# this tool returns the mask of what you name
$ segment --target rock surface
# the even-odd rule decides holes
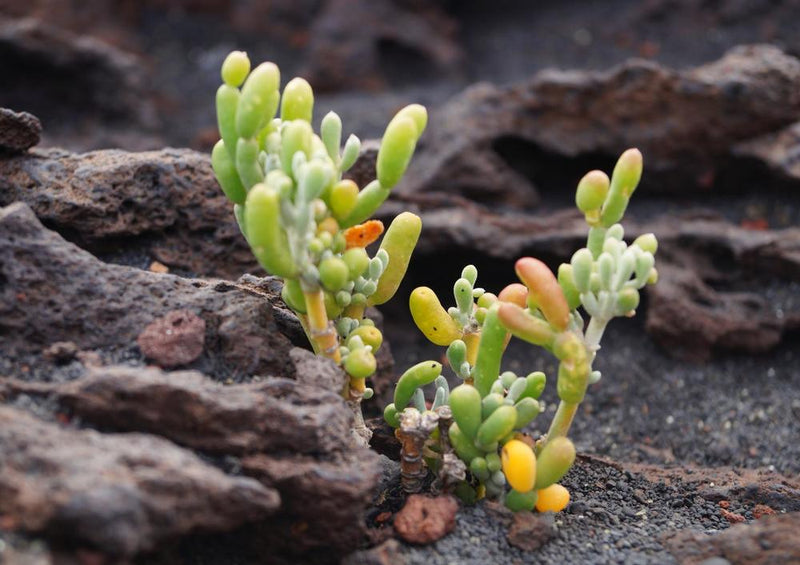
[[[682,565],[699,565],[703,563],[711,563],[715,557],[731,565],[757,565],[799,563],[800,559],[800,539],[797,534],[800,524],[800,513],[793,513],[785,515],[768,516],[752,524],[741,524],[721,533],[711,536],[695,531],[687,530],[665,538],[665,543],[670,552]]]
[[[202,354],[205,336],[206,325],[204,320],[188,310],[175,310],[156,320],[147,326],[137,338],[137,343],[144,356],[154,361],[161,367],[173,367],[188,364],[195,360]]]
[[[423,545],[432,543],[440,539],[452,531],[455,526],[455,516],[459,506],[457,500],[451,496],[444,496],[432,497],[416,494],[408,497],[405,505],[401,511],[396,514],[394,522],[394,529],[400,537],[409,543]]]
[[[37,117],[27,112],[15,112],[6,108],[0,108],[0,152],[14,153],[23,152],[39,143],[42,128],[41,123]]]
[[[71,340],[80,348],[103,348],[116,351],[129,351],[139,334],[154,320],[172,310],[180,309],[192,311],[206,323],[205,347],[202,356],[190,366],[201,370],[213,367],[243,374],[278,374],[292,376],[294,372],[288,353],[293,344],[279,331],[268,300],[249,289],[220,281],[192,281],[171,275],[158,274],[127,267],[103,263],[43,227],[28,207],[22,204],[14,204],[0,211],[0,266],[3,282],[0,330],[8,336],[3,345],[5,360],[12,363],[28,354],[40,352],[53,342]]]
[[[263,520],[278,508],[280,500],[275,490],[265,487],[254,480],[227,476],[189,452],[161,439],[137,434],[110,435],[61,427],[41,421],[17,409],[0,406],[0,509],[7,524],[20,531],[42,533],[53,539],[93,546],[108,553],[128,556],[154,549],[159,543],[196,530],[219,531],[231,530],[245,523]]]
[[[362,514],[380,474],[377,454],[349,447],[352,416],[339,393],[346,377],[335,365],[295,346],[280,330],[293,327],[288,314],[277,314],[278,290],[271,279],[244,278],[241,283],[185,279],[102,262],[42,226],[28,206],[19,203],[0,209],[1,334],[2,372],[22,378],[0,380],[0,401],[15,407],[13,411],[34,413],[42,442],[59,440],[57,422],[75,421],[107,431],[147,434],[119,436],[75,431],[93,439],[71,464],[97,456],[93,453],[119,438],[140,438],[142,449],[175,451],[193,457],[188,447],[232,474],[250,474],[256,481],[229,476],[204,463],[222,479],[250,484],[269,493],[280,492],[282,507],[269,518],[252,512],[239,520],[225,517],[249,510],[232,499],[210,498],[211,503],[226,507],[212,520],[195,516],[190,505],[185,519],[165,524],[159,534],[139,517],[141,503],[128,495],[116,503],[114,485],[109,495],[90,489],[92,473],[85,474],[87,502],[77,499],[78,509],[58,514],[58,527],[43,523],[25,527],[55,541],[72,528],[77,532],[69,543],[94,545],[101,553],[137,554],[154,549],[175,538],[184,544],[195,531],[234,532],[216,541],[263,553],[268,547],[278,561],[316,552],[320,563],[350,551],[363,537]],[[137,336],[153,320],[173,310],[188,310],[206,323],[205,344],[201,357],[187,366],[203,371],[166,372],[141,366],[144,360],[134,344]],[[164,515],[151,518],[156,523],[183,511],[182,503],[167,497],[157,503]],[[202,502],[216,494],[202,483],[191,496],[177,489],[175,495]],[[27,469],[36,462],[23,453],[13,463]],[[113,511],[124,516],[104,530],[92,525],[114,518]],[[158,468],[152,474],[176,481],[169,468]],[[0,458],[0,475],[8,475],[9,460]],[[65,450],[52,456],[65,458],[71,444],[65,440]],[[27,515],[31,508],[20,508],[15,516]],[[119,505],[106,510],[101,505],[113,502]],[[2,446],[1,453],[13,453],[12,447]],[[141,520],[132,526],[122,518]],[[35,479],[29,488],[42,487]]]
[[[770,45],[734,48],[720,60],[688,71],[675,71],[644,60],[633,60],[606,72],[542,71],[529,81],[505,88],[482,83],[469,89],[432,118],[424,147],[402,187],[408,192],[443,190],[463,195],[480,202],[530,207],[538,201],[537,189],[526,179],[538,165],[535,158],[602,156],[610,160],[629,147],[637,147],[646,155],[647,173],[644,189],[676,192],[711,183],[737,143],[772,132],[796,121],[800,108],[800,61]]]

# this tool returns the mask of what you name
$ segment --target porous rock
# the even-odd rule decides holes
[[[796,228],[756,230],[744,229],[715,214],[687,212],[683,214],[663,214],[644,223],[633,217],[625,222],[626,241],[648,232],[655,233],[659,241],[656,265],[659,272],[658,284],[647,287],[646,329],[671,355],[694,360],[706,360],[717,351],[733,350],[753,353],[766,351],[780,343],[784,336],[800,326],[800,312],[791,297],[791,285],[800,282],[800,230]],[[456,196],[430,195],[410,195],[397,198],[381,211],[380,217],[391,217],[403,208],[409,208],[421,215],[426,231],[416,250],[416,263],[421,270],[429,259],[441,265],[442,257],[468,250],[490,257],[511,261],[523,255],[539,257],[555,269],[560,262],[568,261],[575,250],[585,245],[587,225],[577,210],[563,210],[546,217],[494,212]],[[784,289],[783,297],[771,294],[776,287]]]
[[[419,154],[401,188],[412,193],[443,189],[483,202],[527,206],[536,204],[539,194],[527,178],[531,169],[546,168],[551,157],[604,156],[610,160],[629,147],[637,147],[646,155],[648,173],[643,189],[674,192],[698,189],[725,168],[736,144],[778,130],[796,121],[800,106],[800,61],[769,45],[736,47],[716,62],[679,72],[645,60],[632,60],[606,71],[542,71],[526,82],[502,87],[483,83],[473,86],[432,116],[424,150]]]
[[[455,516],[458,509],[458,503],[454,497],[448,495],[432,497],[417,494],[409,496],[404,507],[395,515],[394,526],[395,530],[400,537],[410,543],[423,545],[435,542],[451,532],[455,526]]]
[[[227,531],[246,523],[263,520],[279,507],[279,498],[276,491],[248,478],[227,476],[189,452],[161,439],[140,434],[110,435],[88,430],[76,430],[41,421],[17,409],[0,406],[0,511],[6,521],[21,531],[39,533],[75,544],[89,545],[111,554],[131,555],[152,549],[164,541],[196,530]]]
[[[6,108],[0,108],[0,152],[6,152],[10,153],[23,152],[39,143],[42,128],[41,123],[37,117],[27,112],[15,112]]]
[[[235,279],[245,272],[261,272],[236,224],[231,205],[218,186],[211,169],[209,156],[189,150],[167,149],[150,152],[132,153],[116,150],[106,150],[77,154],[55,149],[37,151],[0,161],[0,204],[7,205],[15,201],[26,202],[41,220],[51,227],[70,236],[97,254],[111,253],[120,246],[120,240],[128,239],[128,248],[143,249],[153,258],[172,268],[187,270],[200,275],[212,275]]]
[[[709,535],[693,530],[686,530],[665,538],[664,543],[670,553],[683,565],[698,565],[708,559],[723,558],[732,565],[759,565],[793,563],[800,563],[800,537],[796,534],[800,528],[800,513],[791,513],[783,515],[767,516],[752,523],[736,525],[727,530],[713,535]]]
[[[47,123],[46,136],[63,136],[71,141],[70,145],[114,145],[115,135],[125,128],[138,130],[126,138],[128,142],[147,137],[143,132],[157,125],[155,107],[148,93],[146,72],[140,59],[97,39],[59,29],[34,18],[4,19],[0,20],[0,48],[4,63],[4,87],[0,95],[0,105],[31,111]]]
[[[542,514],[529,512],[516,512],[513,517],[513,521],[509,529],[507,538],[510,544],[524,551],[534,551],[545,544],[556,535],[557,531],[555,527],[554,520],[552,513],[546,513]]]
[[[233,283],[184,279],[173,275],[152,273],[133,268],[104,263],[43,227],[27,205],[17,203],[0,210],[0,296],[0,331],[7,336],[0,347],[6,359],[12,361],[42,350],[57,341],[73,341],[80,349],[101,348],[127,350],[151,321],[172,310],[189,309],[206,322],[204,354],[190,366],[201,370],[224,366],[241,374],[278,374],[291,377],[295,371],[289,355],[292,344],[278,329],[268,297]]]
[[[175,310],[156,320],[147,326],[137,338],[137,342],[142,352],[147,358],[152,360],[162,367],[173,367],[190,363],[199,357],[202,353],[206,327],[204,320],[189,310]]]
[[[124,432],[146,432],[164,437],[189,448],[217,455],[241,455],[266,452],[275,453],[326,454],[341,451],[349,434],[350,418],[341,397],[322,383],[307,384],[280,377],[269,377],[258,382],[229,385],[222,385],[195,371],[164,372],[153,367],[106,366],[89,370],[86,376],[74,381],[49,385],[11,380],[5,387],[15,394],[47,395],[54,399],[71,414],[96,427]]]
[[[316,89],[346,89],[361,88],[374,89],[385,85],[389,77],[383,72],[389,65],[395,75],[405,67],[414,68],[414,75],[407,75],[418,80],[425,72],[454,75],[464,55],[456,39],[457,24],[434,2],[400,2],[396,0],[334,0],[324,4],[310,29],[309,66],[305,73]],[[398,60],[386,57],[404,57]]]

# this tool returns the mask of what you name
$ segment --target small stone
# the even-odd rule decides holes
[[[53,343],[43,351],[44,358],[59,364],[63,364],[73,360],[76,356],[79,350],[75,343],[70,341],[59,341]]]
[[[753,515],[755,519],[759,519],[764,516],[771,515],[775,515],[776,511],[769,506],[762,504],[756,504],[752,511]]]
[[[741,523],[746,521],[745,517],[741,515],[734,512],[729,511],[723,508],[722,507],[721,512],[723,516],[728,522],[732,524]]]
[[[158,261],[153,261],[150,265],[148,269],[151,272],[159,273],[161,274],[165,274],[169,272],[169,267]]]
[[[421,495],[411,495],[402,510],[396,514],[394,525],[396,532],[401,538],[410,543],[422,545],[432,543],[440,539],[453,530],[455,526],[455,516],[458,509],[458,502],[451,496],[428,497]]]
[[[0,151],[5,151],[11,153],[18,153],[23,152],[39,143],[42,130],[42,125],[37,117],[26,112],[20,112],[18,113],[6,108],[0,108]]]
[[[190,363],[198,358],[202,354],[205,335],[206,325],[204,320],[189,310],[175,310],[151,323],[137,338],[137,342],[143,354],[161,367],[173,367]]]
[[[552,513],[535,514],[530,512],[518,512],[514,514],[514,521],[509,530],[507,537],[509,544],[524,551],[533,551],[543,546],[556,535],[556,529],[554,523],[554,518]]]

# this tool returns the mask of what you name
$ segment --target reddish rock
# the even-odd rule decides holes
[[[143,354],[158,365],[162,367],[174,367],[190,363],[198,358],[202,354],[206,328],[206,324],[204,320],[189,310],[175,310],[156,320],[147,326],[137,338],[137,342]]]
[[[534,551],[541,547],[553,538],[557,534],[552,513],[547,513],[543,514],[527,512],[516,512],[513,516],[513,521],[509,529],[507,537],[509,544],[524,551]]]
[[[777,515],[776,511],[769,506],[762,504],[757,504],[752,511],[755,519],[760,519],[765,516]]]
[[[416,494],[409,496],[404,507],[395,515],[394,527],[398,535],[407,542],[422,545],[432,543],[440,539],[455,528],[455,516],[458,509],[458,502],[451,496],[430,497]]]
[[[800,563],[800,538],[797,534],[800,529],[800,513],[790,513],[781,515],[769,516],[750,524],[739,524],[714,535],[708,535],[692,530],[683,531],[664,539],[664,545],[681,565],[699,565],[709,558],[722,557],[732,565],[771,565]]]
[[[746,521],[745,517],[739,514],[725,509],[726,508],[721,508],[720,511],[725,519],[730,523],[733,524],[741,523]]]

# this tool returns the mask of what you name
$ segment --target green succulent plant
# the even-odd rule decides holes
[[[469,471],[457,492],[503,499],[511,510],[560,510],[570,500],[567,491],[557,483],[575,461],[575,447],[566,435],[589,386],[602,377],[592,366],[607,324],[615,317],[635,315],[641,288],[658,280],[654,265],[657,242],[653,234],[642,235],[628,246],[620,221],[642,174],[642,155],[634,148],[621,155],[610,180],[602,171],[592,171],[582,178],[576,190],[576,206],[584,213],[589,229],[586,247],[575,252],[570,262],[560,265],[557,275],[535,257],[518,259],[514,268],[521,283],[511,283],[497,295],[476,287],[477,269],[469,264],[454,285],[455,306],[445,309],[432,289],[422,286],[413,291],[408,302],[416,325],[431,342],[446,347],[449,366],[464,383],[451,390],[438,362],[422,362],[402,374],[395,388],[394,402],[385,408],[384,419],[406,436],[414,433],[406,424],[424,419],[407,417],[407,412],[435,413],[446,406],[445,417],[453,419],[447,430],[448,446],[431,432],[427,463],[436,472],[443,468],[443,455],[451,448]],[[501,370],[502,357],[511,335],[553,353],[559,362],[556,386],[560,402],[547,434],[535,442],[521,432],[544,408],[539,400],[547,381],[545,373],[533,372],[525,376]],[[435,382],[436,394],[428,409],[421,387]]]
[[[220,138],[212,152],[212,167],[222,189],[232,203],[236,219],[256,258],[266,271],[283,279],[283,299],[299,318],[315,352],[340,364],[350,377],[343,395],[356,406],[357,430],[362,440],[368,433],[361,418],[360,401],[373,395],[364,381],[376,371],[375,353],[382,343],[382,335],[364,313],[367,306],[385,303],[395,294],[405,273],[422,226],[419,217],[407,212],[399,215],[391,223],[378,250],[371,257],[365,248],[383,234],[383,223],[369,219],[402,178],[428,121],[425,107],[413,104],[401,109],[388,124],[377,156],[376,179],[360,189],[354,181],[342,177],[359,158],[361,141],[353,134],[342,144],[342,121],[336,113],[328,112],[321,121],[318,135],[312,127],[314,96],[310,85],[303,78],[294,78],[280,91],[279,67],[268,61],[251,70],[247,55],[238,51],[230,53],[221,67],[222,84],[215,95]]]

